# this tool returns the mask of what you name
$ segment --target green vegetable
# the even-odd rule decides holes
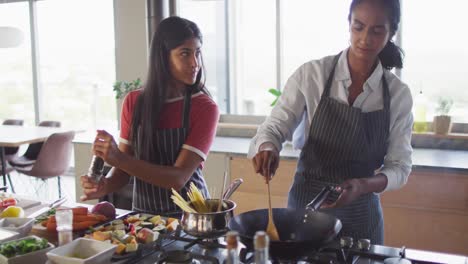
[[[4,255],[5,257],[10,258],[16,255],[20,255],[25,254],[36,251],[41,250],[48,247],[48,241],[45,239],[28,238],[21,240],[8,242],[0,245],[0,254]]]
[[[35,223],[39,223],[44,221],[48,219],[50,215],[55,215],[56,211],[56,209],[54,208],[51,209],[46,212],[47,213],[42,214],[36,218]]]

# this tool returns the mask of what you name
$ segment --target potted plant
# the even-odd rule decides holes
[[[118,128],[120,128],[120,119],[121,111],[123,100],[127,93],[134,90],[141,88],[142,84],[141,85],[141,80],[142,79],[138,78],[136,80],[128,81],[130,82],[122,81],[116,81],[113,86],[113,90],[115,93],[115,97],[117,100],[117,112]]]
[[[116,81],[113,86],[113,91],[117,92],[116,93],[116,99],[123,99],[128,92],[138,89],[141,87],[141,80],[140,78],[136,78],[138,79],[129,82],[121,81]]]
[[[450,132],[452,124],[451,120],[451,116],[449,116],[449,113],[453,104],[453,100],[449,98],[445,98],[441,97],[438,102],[438,107],[437,105],[436,111],[437,115],[435,117],[434,115],[433,124],[433,130],[435,134],[447,135]]]

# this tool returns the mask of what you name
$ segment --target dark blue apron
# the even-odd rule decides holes
[[[191,93],[187,92],[184,98],[184,102],[182,114],[182,127],[178,128],[164,129],[159,129],[155,131],[155,146],[156,156],[152,163],[165,166],[173,166],[177,158],[188,135],[191,104]],[[133,204],[132,209],[135,211],[146,212],[154,214],[159,214],[176,217],[180,215],[182,211],[173,202],[171,198],[172,190],[156,186],[134,177],[135,181],[133,195]],[[177,191],[187,200],[186,194],[189,189],[190,183],[193,182],[202,193],[207,197],[209,197],[205,181],[202,175],[201,169],[198,167],[182,190]],[[138,150],[136,150],[136,156],[139,157]]]
[[[388,145],[389,128],[390,98],[388,86],[384,77],[382,75],[384,105],[382,110],[364,113],[359,109],[340,102],[330,97],[330,91],[334,77],[335,70],[340,54],[334,57],[333,66],[320,101],[312,120],[308,139],[301,152],[292,186],[289,192],[288,201],[288,207],[297,208],[304,208],[319,192],[326,185],[338,185],[348,179],[370,177],[374,176],[375,170],[382,166]],[[350,236],[356,239],[367,238],[374,244],[383,244],[383,218],[379,195],[372,193],[360,196],[357,200],[346,206],[334,209],[323,209],[322,211],[333,215],[342,221],[343,226],[340,236]],[[332,194],[329,201],[337,200],[338,195]]]

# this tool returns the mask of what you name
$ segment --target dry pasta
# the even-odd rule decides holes
[[[189,192],[188,190],[187,195],[190,201],[188,202],[184,200],[184,199],[176,190],[172,189],[172,194],[171,198],[174,202],[177,205],[184,211],[192,213],[207,213],[211,211],[209,207],[205,201],[205,197],[203,195],[193,182],[190,185]]]

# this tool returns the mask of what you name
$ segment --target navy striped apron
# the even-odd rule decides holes
[[[151,161],[152,163],[165,166],[173,166],[178,156],[187,137],[189,129],[191,102],[191,93],[187,92],[184,98],[182,117],[182,127],[178,128],[162,129],[155,130],[155,137],[156,137],[154,150],[156,151],[155,159]],[[182,211],[171,200],[172,191],[143,181],[135,177],[135,181],[133,195],[133,203],[132,210],[137,211],[176,217],[180,216]],[[205,181],[202,175],[201,169],[198,167],[182,190],[176,190],[187,200],[186,194],[189,189],[190,183],[193,182],[202,193],[207,197],[209,197]],[[136,150],[136,156],[139,157],[138,151]]]
[[[320,101],[312,120],[308,139],[301,152],[293,183],[290,189],[288,199],[288,207],[297,208],[304,208],[319,192],[326,185],[338,185],[348,179],[370,177],[374,176],[375,170],[381,167],[388,147],[390,102],[389,88],[383,75],[383,98],[384,104],[383,109],[372,112],[364,113],[359,109],[340,102],[330,97],[330,92],[335,70],[340,54],[334,57],[333,66]],[[331,209],[320,210],[333,215],[342,221],[343,226],[340,236],[349,236],[355,239],[367,238],[374,244],[383,244],[383,218],[379,194],[369,193],[362,196],[347,206]],[[329,201],[337,200],[338,194],[331,194]]]

